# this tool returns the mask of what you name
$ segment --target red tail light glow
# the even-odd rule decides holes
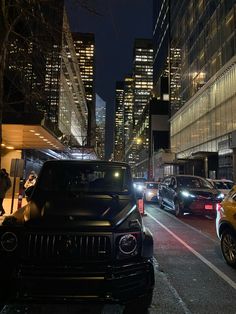
[[[220,212],[222,208],[221,203],[217,203],[216,206],[216,211],[219,212]]]

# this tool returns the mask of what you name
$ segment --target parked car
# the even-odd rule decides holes
[[[216,224],[216,231],[219,238],[221,242],[221,247],[222,253],[227,263],[228,264],[236,269],[236,218],[235,220],[236,214],[236,184],[230,191],[225,197],[221,204],[219,204],[217,209]]]
[[[232,188],[234,184],[234,182],[230,180],[224,179],[208,179],[210,178],[206,179],[217,189],[224,194],[225,197]]]
[[[141,216],[137,208],[130,167],[125,163],[98,161],[55,160],[45,162],[40,172],[35,186],[26,190],[29,200],[27,205],[18,210],[12,215],[6,217],[0,227],[0,265],[2,270],[0,299],[2,303],[13,300],[21,301],[70,302],[85,300],[89,301],[118,302],[125,304],[135,305],[144,312],[151,302],[154,284],[153,247],[153,239],[151,233],[143,224]]]
[[[188,175],[174,175],[165,177],[159,185],[159,191],[158,196],[160,207],[163,208],[165,207],[175,212],[175,216],[181,216],[185,213],[204,214],[215,215],[216,205],[221,202],[224,196],[223,194],[212,186],[207,180],[203,178],[198,176]]]
[[[158,182],[153,182],[149,181],[147,182],[146,182],[144,187],[143,194],[144,201],[149,202],[157,202],[157,196],[158,186]]]

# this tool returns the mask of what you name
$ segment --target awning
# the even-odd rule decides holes
[[[62,150],[66,147],[42,125],[31,124],[27,125],[21,124],[2,124],[2,146],[13,149],[43,149]]]
[[[2,124],[2,146],[4,146],[13,149],[41,149],[64,150],[65,147],[58,138],[62,133],[56,128],[54,124],[44,118],[43,113],[39,112],[31,113],[21,113],[21,114],[13,112],[4,112]]]
[[[193,153],[192,153],[190,157],[192,159],[204,159],[205,157],[216,156],[217,156],[218,153],[216,152],[202,151],[198,151]]]

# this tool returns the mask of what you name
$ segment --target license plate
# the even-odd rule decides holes
[[[206,210],[212,210],[213,209],[213,205],[211,204],[206,204],[205,207]]]

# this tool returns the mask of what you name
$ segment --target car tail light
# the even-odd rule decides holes
[[[211,204],[205,204],[205,209],[208,210],[213,210],[213,205]]]

